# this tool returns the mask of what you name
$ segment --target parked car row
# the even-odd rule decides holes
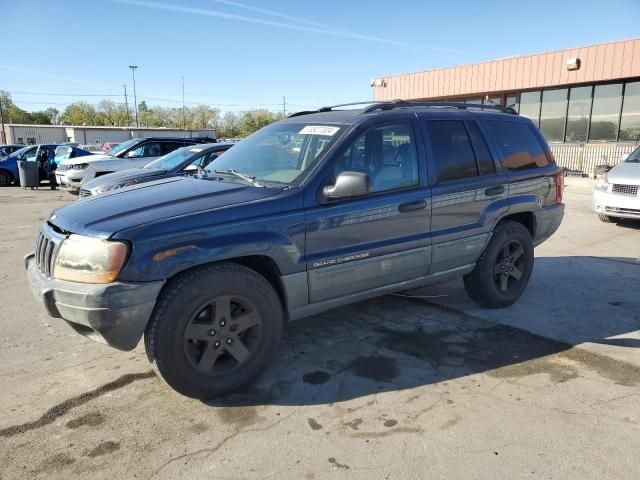
[[[113,147],[105,154],[93,155],[87,158],[63,161],[59,166],[56,172],[57,182],[71,193],[78,194],[81,187],[84,183],[101,176],[118,171],[133,168],[140,168],[152,161],[181,147],[215,141],[214,139],[192,138],[181,138],[154,137],[150,138],[134,138]]]
[[[214,160],[227,150],[232,147],[233,143],[215,143],[213,144],[199,144],[180,148],[164,156],[145,165],[141,168],[131,168],[97,177],[82,184],[79,197],[83,198],[127,187],[165,178],[181,175],[197,175]]]
[[[43,144],[24,146],[5,157],[0,159],[0,186],[8,186],[19,182],[18,161],[38,161],[40,164],[40,177],[42,180],[49,179],[52,173],[65,161],[82,157],[86,158],[93,155],[91,153],[71,145]]]

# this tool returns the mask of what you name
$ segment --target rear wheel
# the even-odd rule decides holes
[[[614,217],[608,215],[600,214],[598,216],[600,220],[601,221],[605,223],[616,223],[617,221],[618,220]]]
[[[0,186],[9,186],[14,182],[14,178],[13,175],[9,172],[5,170],[0,170]]]
[[[514,303],[523,293],[528,283],[532,271],[534,259],[534,248],[530,233],[522,224],[512,221],[506,221],[500,223],[496,228],[492,238],[472,272],[464,276],[464,283],[466,291],[473,300],[483,306],[494,308],[506,307]]]
[[[269,282],[253,270],[240,265],[228,263],[202,267],[178,276],[162,292],[145,333],[145,346],[149,357],[158,372],[170,387],[187,396],[198,398],[211,398],[231,393],[253,382],[262,372],[275,356],[282,332],[283,322],[283,312],[279,297]]]

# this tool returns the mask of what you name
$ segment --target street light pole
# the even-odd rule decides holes
[[[132,65],[128,66],[132,71],[133,82],[134,94],[135,119],[136,123],[136,128],[140,127],[139,126],[138,119],[138,108],[136,92],[135,74],[135,70],[139,67]]]
[[[2,93],[0,90],[0,142],[4,144],[6,141],[5,127],[4,120],[2,105]]]
[[[184,89],[184,76],[182,76],[182,106],[183,126],[183,130],[186,130],[186,123],[185,108]]]

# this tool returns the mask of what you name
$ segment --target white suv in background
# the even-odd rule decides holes
[[[188,138],[133,138],[114,147],[105,154],[82,157],[65,160],[58,167],[56,171],[56,177],[60,186],[66,189],[71,193],[77,194],[82,183],[105,174],[132,168],[139,168],[156,159],[179,148],[205,142],[215,141],[214,139]]]

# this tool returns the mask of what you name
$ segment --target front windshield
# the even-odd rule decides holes
[[[217,172],[233,170],[254,178],[262,183],[272,183],[291,185],[299,185],[341,135],[343,129],[334,125],[310,125],[306,123],[294,123],[284,122],[270,125],[260,130],[237,144],[205,169],[208,176],[213,176]]]
[[[24,153],[31,148],[34,148],[31,146],[27,146],[13,152],[10,156],[14,157],[21,158]]]
[[[189,147],[182,147],[145,165],[143,168],[148,169],[171,170],[175,168],[183,162],[188,157],[203,149],[193,149]]]
[[[124,152],[131,147],[138,143],[142,139],[136,138],[132,139],[117,145],[111,148],[107,153],[107,155],[116,156]]]
[[[627,163],[640,163],[640,147],[638,147],[629,155],[625,161]]]

